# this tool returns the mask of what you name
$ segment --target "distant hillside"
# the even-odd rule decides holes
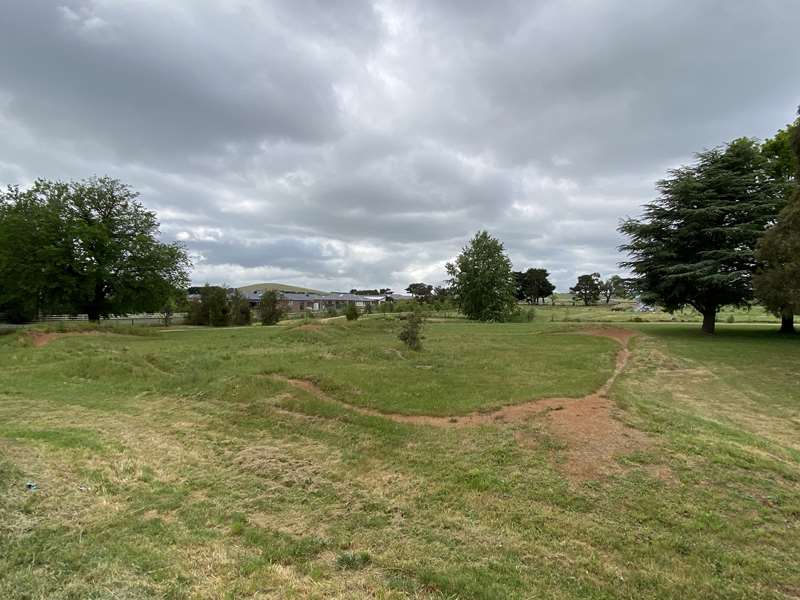
[[[279,283],[258,283],[237,288],[244,293],[248,293],[257,290],[275,290],[289,292],[306,293],[325,294],[328,292],[303,287],[295,286]]]

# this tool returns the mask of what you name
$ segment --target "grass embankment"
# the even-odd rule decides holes
[[[641,325],[631,362],[610,393],[621,407],[617,431],[637,441],[594,478],[576,481],[564,467],[576,445],[555,423],[560,410],[521,421],[470,428],[440,428],[406,425],[359,413],[286,384],[271,374],[312,379],[336,399],[391,412],[457,414],[539,396],[582,396],[609,377],[616,348],[610,340],[555,333],[564,329],[546,324],[493,325],[430,323],[424,353],[405,352],[396,340],[397,322],[378,320],[307,327],[188,331],[145,337],[115,335],[58,337],[43,347],[22,346],[14,335],[0,338],[0,598],[172,597],[377,598],[643,598],[787,598],[800,591],[797,549],[800,544],[800,462],[797,371],[800,344],[764,330],[723,327],[715,339],[702,338],[694,325]],[[25,489],[28,480],[38,483],[38,492]]]

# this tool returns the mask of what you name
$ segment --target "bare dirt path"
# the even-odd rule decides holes
[[[621,347],[617,354],[615,369],[607,381],[596,392],[580,398],[545,398],[503,407],[496,410],[449,417],[386,413],[341,402],[332,398],[311,381],[281,378],[285,382],[324,400],[337,403],[361,414],[386,418],[398,423],[439,427],[471,427],[490,424],[506,424],[521,423],[536,415],[542,415],[547,432],[557,438],[564,446],[564,451],[555,457],[559,468],[574,483],[607,476],[625,470],[616,459],[646,447],[652,442],[644,433],[627,425],[615,416],[616,407],[608,396],[610,389],[627,364],[631,354],[627,344],[636,332],[620,328],[597,327],[570,333],[605,337],[615,340]],[[536,430],[520,429],[513,435],[522,448],[540,444],[540,434]],[[672,474],[667,466],[652,465],[646,468],[654,476],[665,481],[673,481]]]

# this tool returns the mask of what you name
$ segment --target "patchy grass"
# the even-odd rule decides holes
[[[288,385],[271,374],[311,379],[335,399],[393,413],[455,415],[543,396],[581,396],[598,388],[611,372],[616,345],[611,340],[564,334],[564,326],[538,322],[519,324],[428,323],[423,353],[406,353],[397,339],[398,322],[378,317],[352,323],[333,321],[319,327],[181,331],[152,336],[71,336],[39,348],[20,345],[14,336],[0,336],[0,598],[531,598],[792,598],[800,594],[797,548],[800,544],[800,427],[797,365],[800,341],[782,338],[765,328],[724,326],[714,339],[700,336],[695,325],[640,325],[630,362],[611,390],[615,418],[649,440],[647,445],[620,444],[609,474],[584,481],[570,479],[563,466],[574,450],[546,412],[521,422],[446,429],[404,424],[356,412]]]

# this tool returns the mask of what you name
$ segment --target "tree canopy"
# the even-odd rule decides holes
[[[420,302],[429,302],[432,297],[434,289],[432,285],[419,282],[410,284],[406,289],[407,292],[411,294],[414,298]]]
[[[775,225],[767,230],[757,245],[756,256],[760,263],[759,269],[754,276],[754,289],[756,297],[769,310],[781,318],[781,332],[794,333],[794,316],[800,309],[800,188],[797,184],[800,180],[800,118],[794,124],[781,131],[773,138],[764,142],[765,153],[775,156],[777,175],[780,181],[784,181],[791,198],[787,205],[781,212]]]
[[[542,268],[531,268],[526,271],[519,271],[513,273],[515,279],[516,291],[516,299],[531,303],[537,303],[541,299],[543,300],[552,295],[555,290],[555,286],[549,281],[549,274],[547,270]]]
[[[131,188],[118,180],[104,177],[75,182],[37,180],[27,191],[12,186],[0,195],[0,309],[18,320],[31,320],[41,313],[64,312],[74,314],[86,313],[92,321],[104,316],[142,311],[159,311],[188,284],[189,259],[182,245],[161,243],[158,238],[158,222],[154,213],[144,208]]]
[[[516,308],[515,283],[510,260],[504,251],[502,243],[485,231],[479,231],[468,243],[454,262],[446,265],[447,272],[452,278],[451,288],[461,310],[469,319],[485,321],[506,321]]]
[[[629,254],[630,260],[621,264],[633,270],[635,285],[644,301],[659,304],[671,311],[690,305],[703,315],[703,331],[713,334],[717,312],[722,305],[745,305],[752,297],[752,273],[756,267],[755,248],[758,239],[773,221],[784,201],[784,189],[769,172],[769,162],[753,139],[741,138],[725,146],[698,153],[694,164],[670,171],[668,178],[658,182],[659,198],[645,206],[643,218],[625,220],[619,229],[631,239],[620,248]]]
[[[573,295],[573,299],[583,301],[584,305],[596,304],[599,300],[602,289],[600,274],[596,273],[580,275],[577,280],[576,285],[570,288],[570,291]]]

